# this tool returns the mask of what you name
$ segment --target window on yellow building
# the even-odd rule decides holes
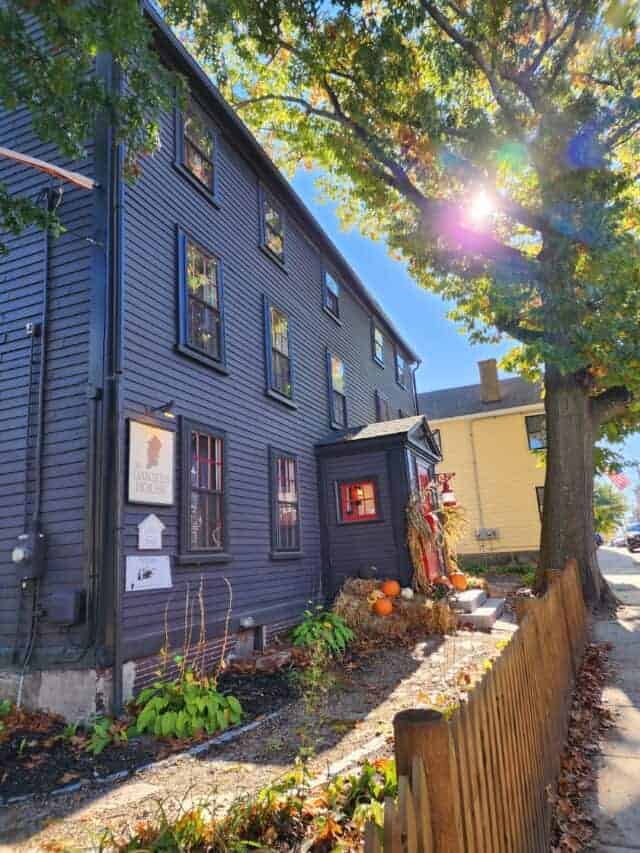
[[[525,422],[529,449],[535,451],[545,449],[547,445],[546,432],[546,419],[544,414],[538,415],[525,416]]]

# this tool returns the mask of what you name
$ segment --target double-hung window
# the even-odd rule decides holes
[[[180,346],[202,357],[209,362],[224,364],[224,326],[222,272],[220,261],[183,232],[179,231],[180,333]]]
[[[271,455],[272,531],[271,535],[272,551],[277,553],[298,552],[301,547],[301,540],[297,460],[294,455],[271,449]]]
[[[275,258],[283,264],[285,257],[285,222],[284,213],[282,209],[267,192],[261,191],[262,241],[263,247]]]
[[[323,303],[324,307],[335,319],[339,319],[340,315],[340,286],[334,277],[327,271],[325,271],[323,285]]]
[[[330,412],[331,425],[335,428],[342,429],[346,428],[347,424],[347,412],[345,382],[345,370],[343,361],[337,356],[327,353],[327,361],[329,392]]]
[[[290,401],[293,399],[293,370],[290,340],[289,318],[285,312],[271,303],[269,299],[265,297],[264,305],[265,317],[265,341],[267,372],[267,392]]]
[[[384,366],[384,336],[382,331],[374,322],[372,325],[372,356],[374,361],[380,366]]]
[[[409,386],[409,367],[406,359],[402,356],[400,352],[396,351],[395,357],[396,367],[396,381],[405,391]]]
[[[546,428],[546,419],[544,414],[537,415],[525,416],[525,422],[527,434],[528,445],[530,450],[536,451],[545,449],[547,445]]]
[[[388,399],[376,389],[375,395],[376,407],[376,420],[379,422],[392,420],[393,418],[392,409]]]
[[[225,486],[224,467],[225,439],[223,433],[213,431],[192,422],[185,421],[183,427],[183,460],[186,474],[184,483],[183,506],[183,535],[184,545],[189,552],[220,552],[224,550],[226,532],[224,514],[224,492]]]
[[[204,188],[213,196],[216,191],[216,134],[204,115],[196,105],[191,103],[182,116],[181,157],[181,166]]]

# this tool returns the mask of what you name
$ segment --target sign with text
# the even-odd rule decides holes
[[[162,547],[162,534],[165,528],[165,524],[153,513],[149,515],[138,524],[138,550],[160,550]]]
[[[172,505],[174,501],[174,478],[175,436],[174,432],[154,425],[131,420],[129,424],[129,468],[128,501],[134,503],[164,505]]]

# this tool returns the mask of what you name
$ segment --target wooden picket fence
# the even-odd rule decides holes
[[[559,773],[561,755],[566,737],[573,687],[587,640],[588,618],[582,595],[579,572],[575,561],[569,561],[564,571],[553,575],[547,593],[540,599],[528,599],[519,616],[519,627],[503,652],[463,704],[447,719],[437,711],[416,709],[399,713],[394,719],[395,751],[399,777],[397,801],[385,802],[383,840],[373,823],[366,827],[365,853],[548,853],[551,817],[547,786],[554,786]]]

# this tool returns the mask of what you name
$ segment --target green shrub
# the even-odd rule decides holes
[[[293,645],[310,648],[321,647],[332,656],[339,657],[344,653],[348,645],[354,638],[354,634],[341,617],[334,612],[326,610],[320,604],[313,610],[306,610],[302,622],[292,630]]]
[[[88,740],[84,748],[95,756],[99,755],[109,744],[118,745],[124,745],[128,740],[127,724],[120,721],[115,721],[108,717],[97,717],[92,723],[90,727]]]
[[[205,731],[210,734],[220,731],[240,722],[243,712],[240,703],[234,696],[221,694],[217,689],[214,681],[205,677],[198,677],[191,669],[187,669],[182,677],[174,680],[158,680],[139,694],[135,701],[136,717],[134,727],[137,734],[148,732],[157,736],[170,737],[189,737]]]

